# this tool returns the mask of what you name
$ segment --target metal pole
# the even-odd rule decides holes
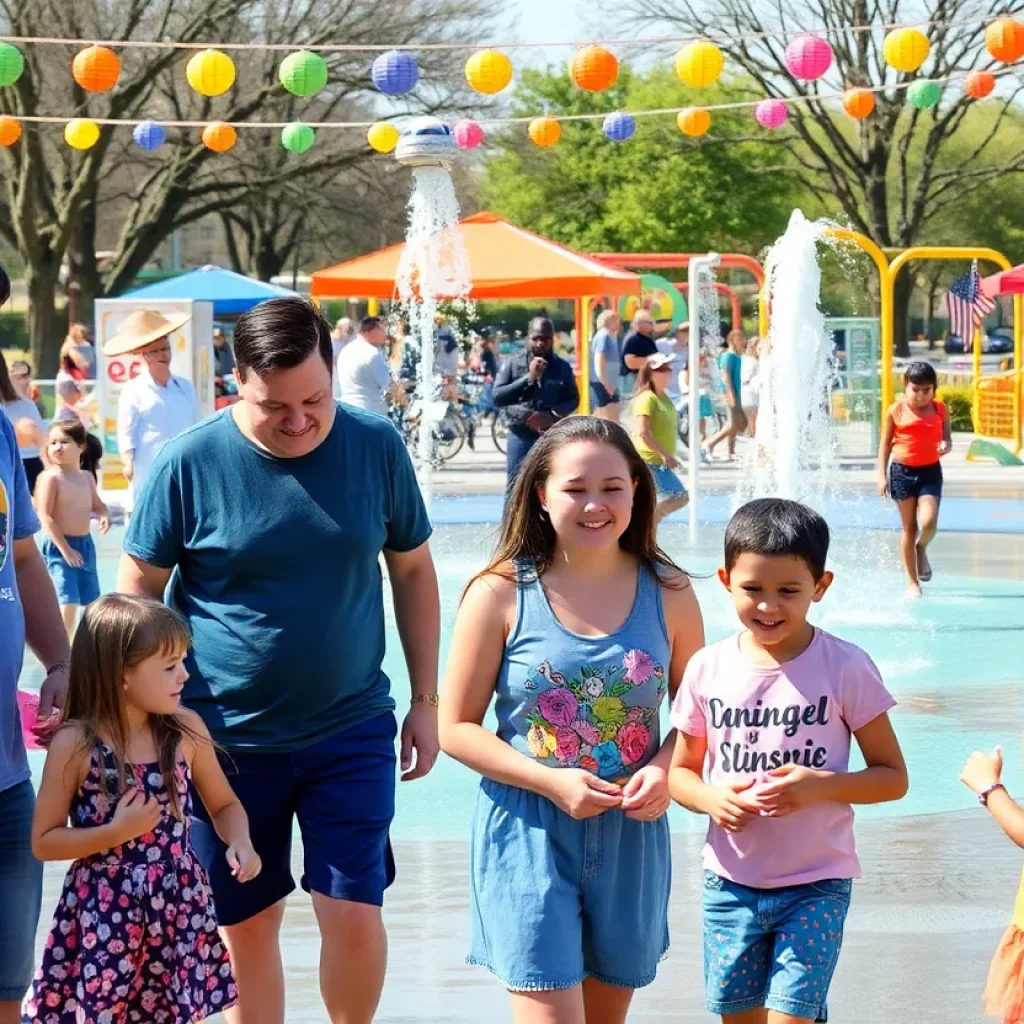
[[[700,327],[700,299],[698,287],[700,271],[718,266],[721,258],[716,252],[692,259],[688,267],[688,297],[690,324],[688,376],[689,388],[688,400],[689,406],[689,488],[690,492],[689,509],[689,534],[691,545],[696,545],[699,497],[700,443],[699,422],[699,361],[701,348]]]

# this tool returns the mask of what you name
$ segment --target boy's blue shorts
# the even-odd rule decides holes
[[[100,596],[100,587],[95,546],[90,534],[80,536],[65,535],[68,545],[82,556],[83,564],[79,567],[70,566],[49,536],[44,539],[41,550],[60,605],[88,605]]]
[[[192,844],[210,878],[219,924],[227,926],[238,924],[273,906],[296,888],[290,867],[293,827],[297,820],[305,852],[301,888],[341,900],[382,906],[384,890],[393,882],[396,872],[388,833],[394,814],[397,758],[395,748],[397,723],[390,711],[305,748],[289,753],[236,752],[218,755],[228,779],[248,815],[252,843],[263,864],[259,877],[242,884],[233,877],[225,857],[226,847],[215,832],[198,793],[193,793]]]
[[[708,1010],[715,1015],[731,1015],[762,1007],[797,1017],[822,1022],[827,1020],[826,998],[842,945],[843,931],[852,891],[851,879],[832,879],[776,889],[760,889],[743,886],[705,870],[703,906],[705,997]]]

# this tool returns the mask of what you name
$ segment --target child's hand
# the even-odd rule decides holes
[[[548,794],[554,803],[573,818],[580,820],[596,816],[612,808],[621,807],[623,800],[621,787],[603,780],[585,769],[552,769],[552,776]]]
[[[117,837],[116,846],[127,842],[153,830],[162,818],[162,807],[156,799],[147,795],[137,786],[133,786],[128,793],[122,797],[117,806],[111,822]]]
[[[762,813],[770,817],[781,817],[808,806],[820,799],[820,784],[822,777],[820,773],[801,765],[789,764],[768,773],[771,780],[758,791],[757,804]]]
[[[742,794],[752,786],[753,780],[720,786],[709,787],[705,810],[713,820],[727,832],[735,833],[743,830],[757,811]]]
[[[950,452],[952,444],[944,439],[939,442],[938,447],[938,452],[940,456],[944,455]]]
[[[878,485],[879,493],[882,498],[886,498],[888,495],[888,480],[884,474],[879,474],[878,479]]]
[[[253,879],[260,874],[262,866],[261,859],[254,849],[249,839],[244,839],[231,844],[226,852],[226,859],[232,870],[232,874],[239,882],[244,883]]]
[[[101,535],[105,535],[110,529],[110,521],[108,516],[103,516],[99,518],[98,525],[98,529]]]
[[[1003,765],[1002,751],[1000,746],[996,746],[990,755],[975,751],[969,758],[960,776],[960,780],[977,795],[994,785],[1000,782]]]
[[[654,765],[648,765],[634,774],[623,788],[621,808],[629,819],[644,821],[655,820],[665,814],[671,803],[668,787],[667,774],[663,769]]]
[[[81,567],[84,563],[83,556],[76,550],[70,547],[63,557],[70,567],[75,568]]]

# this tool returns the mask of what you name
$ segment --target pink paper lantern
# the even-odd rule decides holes
[[[483,128],[477,121],[466,119],[456,122],[453,128],[453,136],[460,149],[465,150],[476,148],[483,142],[485,135]]]
[[[791,41],[785,50],[785,61],[788,69],[795,78],[807,81],[817,80],[827,73],[833,62],[833,49],[826,40],[810,34],[802,34]]]
[[[779,99],[764,99],[756,105],[755,112],[755,118],[760,126],[767,129],[776,129],[784,124],[788,116],[788,109],[786,103]]]

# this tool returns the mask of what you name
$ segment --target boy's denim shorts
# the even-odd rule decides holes
[[[542,991],[573,988],[589,976],[615,987],[638,988],[650,984],[669,944],[667,915],[671,880],[670,838],[667,817],[645,822],[632,820],[616,809],[585,820],[574,820],[547,799],[532,792],[485,779],[481,782],[471,841],[471,944],[468,962],[486,967],[511,991]]]
[[[31,851],[31,828],[35,801],[32,782],[25,781],[0,792],[0,913],[0,1002],[21,1000],[30,985],[35,967],[35,937],[41,906],[43,868]]]
[[[43,541],[41,550],[56,591],[59,604],[87,606],[100,596],[100,584],[98,575],[96,550],[91,535],[66,535],[67,544],[82,556],[83,564],[78,567],[71,566],[48,536]]]
[[[743,886],[705,870],[703,904],[705,998],[709,1012],[720,1015],[736,1014],[760,1007],[819,1022],[827,1021],[826,998],[842,945],[843,931],[851,896],[851,879],[831,879],[776,889],[759,889]]]

